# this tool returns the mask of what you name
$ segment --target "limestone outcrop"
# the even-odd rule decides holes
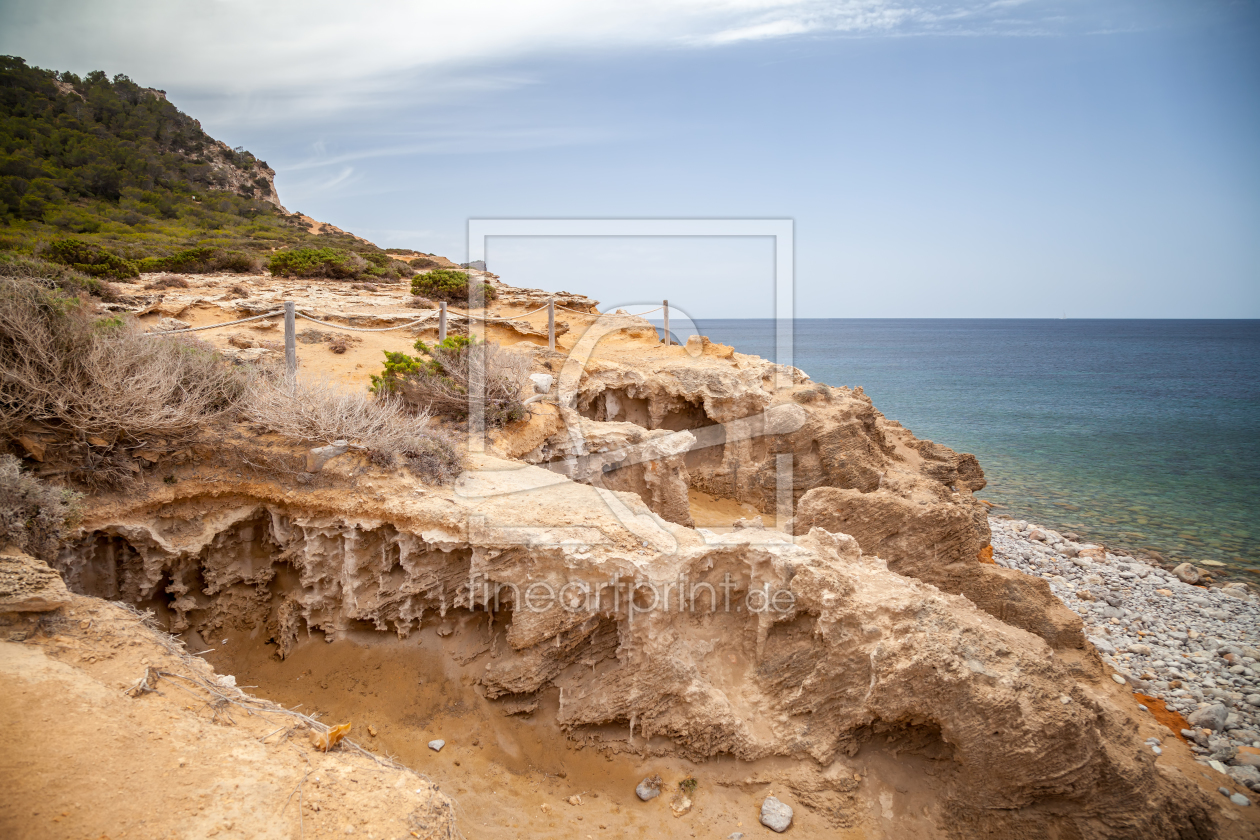
[[[786,502],[796,534],[806,534],[814,525],[855,536],[864,551],[885,558],[894,570],[967,597],[994,616],[1041,636],[1056,647],[1084,647],[1081,622],[1055,599],[1044,581],[1010,573],[992,564],[987,509],[971,495],[986,485],[976,457],[915,436],[877,411],[862,389],[835,388],[812,382],[804,373],[694,337],[686,348],[636,345],[633,355],[594,350],[603,335],[595,333],[589,353],[574,353],[560,378],[559,415],[562,421],[543,442],[522,455],[524,460],[604,488],[637,492],[655,513],[672,522],[691,525],[685,496],[691,488],[777,514]],[[603,334],[652,330],[643,319],[623,319],[602,325]],[[779,487],[786,480],[789,500]]]
[[[1056,648],[1084,648],[1083,622],[1056,598],[1045,580],[975,560],[987,550],[989,528],[976,522],[976,515],[984,516],[981,506],[922,501],[882,489],[866,493],[852,489],[821,487],[810,490],[802,498],[793,522],[794,533],[803,534],[816,527],[853,536],[865,550],[887,560],[890,570],[931,583],[946,592],[965,595],[980,608],[1010,624],[1035,633]]]
[[[751,527],[716,536],[679,526],[653,514],[638,496],[581,485],[545,470],[483,457],[454,489],[416,493],[400,485],[376,501],[314,491],[292,500],[278,487],[237,487],[233,495],[189,481],[165,491],[161,505],[137,498],[85,523],[81,538],[58,564],[74,589],[111,598],[167,604],[172,628],[210,631],[226,625],[265,628],[281,655],[300,635],[323,632],[330,640],[354,627],[371,626],[405,635],[434,620],[482,642],[471,655],[486,662],[480,686],[487,697],[520,704],[546,690],[561,690],[557,724],[575,736],[636,750],[662,742],[691,759],[791,757],[815,769],[803,787],[827,787],[826,767],[874,739],[892,739],[930,763],[940,788],[942,832],[956,836],[1206,838],[1213,823],[1203,793],[1159,771],[1104,681],[1071,669],[1041,638],[998,620],[962,598],[889,570],[884,560],[863,553],[857,540],[816,527],[794,540],[780,532]]]

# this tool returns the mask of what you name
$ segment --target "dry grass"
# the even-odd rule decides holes
[[[394,398],[374,398],[360,392],[351,391],[327,380],[306,381],[269,376],[255,378],[251,385],[246,416],[257,427],[295,441],[324,445],[343,439],[367,451],[373,462],[385,467],[402,466],[433,483],[447,483],[462,471],[462,459],[456,446],[446,435],[431,427],[428,413],[417,414],[401,400]]]
[[[112,447],[169,446],[192,440],[209,426],[236,413],[247,391],[247,376],[208,347],[181,336],[148,336],[127,320],[98,317],[84,301],[28,281],[0,278],[0,435],[11,439],[30,429],[53,434],[58,440],[103,441],[92,445]]]

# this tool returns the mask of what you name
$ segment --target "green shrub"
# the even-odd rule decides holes
[[[338,279],[346,279],[356,277],[366,268],[367,263],[352,252],[331,248],[298,248],[279,252],[271,256],[267,266],[273,275],[289,277],[328,277]]]
[[[80,495],[72,491],[48,485],[37,478],[21,471],[19,458],[4,453],[0,458],[0,545],[9,544],[41,560],[52,563],[60,547],[64,531],[77,519]]]
[[[73,239],[67,238],[52,242],[44,251],[45,256],[53,261],[69,266],[79,272],[93,277],[123,280],[138,277],[139,268],[137,263],[119,256],[95,244]]]
[[[259,273],[262,269],[262,263],[258,257],[238,251],[228,251],[208,246],[200,246],[180,251],[165,257],[146,257],[139,262],[140,271],[148,273],[160,271],[187,274],[200,274],[221,272],[242,273]]]
[[[360,252],[329,248],[298,248],[276,253],[269,258],[268,267],[273,275],[293,277],[326,277],[336,279],[360,280],[373,279],[396,279],[411,269],[383,252]]]
[[[397,279],[401,277],[411,277],[415,272],[407,263],[394,259],[385,252],[360,252],[360,256],[369,262],[369,266],[363,273],[367,276],[382,279]]]
[[[379,396],[397,396],[421,410],[453,419],[467,418],[470,409],[469,386],[474,372],[484,370],[484,417],[488,427],[499,426],[524,418],[527,412],[520,395],[528,376],[528,362],[524,357],[504,352],[496,345],[476,341],[465,336],[450,336],[433,347],[418,339],[413,347],[423,355],[415,357],[399,352],[385,351],[386,363],[381,375],[372,375],[371,391]]]
[[[444,300],[450,302],[468,302],[470,288],[468,272],[452,269],[435,269],[425,273],[419,274],[411,279],[411,294],[437,300]],[[484,305],[487,300],[493,300],[497,295],[493,287],[485,282],[472,286],[473,305]]]
[[[34,257],[0,253],[0,277],[18,278],[36,281],[41,285],[52,288],[61,288],[72,294],[84,293],[107,300],[117,299],[117,289],[108,282],[81,273],[71,268]]]

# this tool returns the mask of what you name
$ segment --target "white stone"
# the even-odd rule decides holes
[[[793,809],[785,803],[772,796],[765,799],[761,808],[760,817],[760,823],[776,832],[783,833],[791,825],[793,817]]]

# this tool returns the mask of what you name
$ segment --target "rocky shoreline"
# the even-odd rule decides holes
[[[1086,636],[1115,672],[1113,679],[1126,683],[1136,692],[1161,699],[1168,708],[1184,716],[1190,725],[1181,732],[1198,760],[1254,791],[1260,791],[1260,598],[1244,583],[1201,584],[1203,573],[1186,563],[1170,571],[1112,548],[1074,540],[1075,536],[997,514],[990,517],[995,563],[1045,579],[1057,597],[1084,620]]]

